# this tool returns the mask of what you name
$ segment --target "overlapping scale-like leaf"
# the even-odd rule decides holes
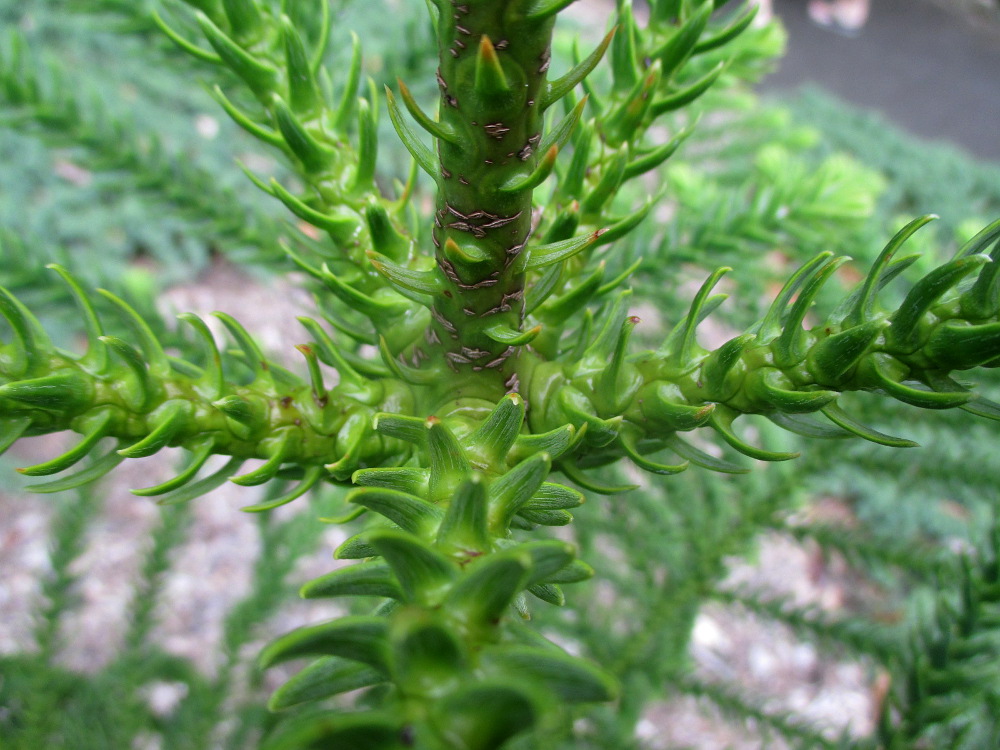
[[[378,414],[374,421],[377,433],[410,443],[424,468],[367,468],[354,473],[358,488],[348,500],[366,508],[373,519],[368,528],[341,545],[338,558],[370,558],[340,568],[303,586],[303,597],[382,597],[393,605],[379,605],[374,616],[343,619],[299,629],[275,641],[262,655],[262,666],[302,656],[322,656],[275,693],[271,702],[276,709],[324,698],[355,686],[378,684],[387,675],[400,701],[415,707],[406,714],[430,718],[413,722],[405,729],[418,739],[425,733],[470,747],[491,748],[549,715],[560,702],[609,700],[616,692],[614,680],[602,670],[549,644],[547,648],[527,648],[507,633],[507,624],[524,609],[524,593],[558,606],[566,600],[559,585],[587,579],[593,570],[575,558],[574,546],[558,540],[516,541],[511,529],[538,524],[558,525],[572,519],[568,511],[583,502],[583,495],[569,487],[545,481],[552,467],[549,452],[519,448],[526,413],[524,399],[511,393],[470,427],[461,419],[419,419],[396,414]],[[497,717],[496,705],[507,706],[517,722]],[[562,438],[551,434],[538,444],[558,447]],[[445,722],[442,705],[451,712]]]

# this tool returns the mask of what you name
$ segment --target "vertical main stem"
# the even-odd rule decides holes
[[[525,275],[516,262],[532,231],[532,189],[506,190],[502,186],[530,173],[539,159],[538,146],[542,137],[543,96],[554,18],[534,20],[525,17],[525,0],[439,0],[438,40],[440,63],[438,74],[441,97],[439,120],[451,137],[438,139],[440,176],[433,233],[437,262],[448,282],[445,291],[434,300],[434,329],[452,369],[495,374],[506,391],[518,389],[514,366],[519,347],[495,341],[484,330],[499,324],[520,331],[524,316]]]

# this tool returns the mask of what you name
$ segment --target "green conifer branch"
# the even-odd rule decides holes
[[[364,212],[371,199],[383,203],[390,212],[397,231],[408,235],[400,216],[403,204],[386,202],[372,180],[376,146],[374,113],[378,105],[373,87],[366,98],[358,98],[361,75],[360,41],[353,37],[354,54],[343,81],[338,104],[334,102],[329,82],[321,77],[319,64],[330,38],[324,33],[310,50],[304,30],[295,21],[305,15],[302,9],[292,10],[283,3],[280,12],[256,2],[197,5],[194,20],[209,47],[198,47],[160,18],[157,23],[188,51],[236,74],[257,101],[253,104],[233,101],[217,86],[215,96],[234,121],[260,140],[285,152],[307,186],[304,195],[297,196],[275,183],[257,182],[260,187],[282,201],[299,217],[328,233],[337,247],[360,268],[367,269],[364,253],[372,247]],[[322,18],[319,29],[329,28],[329,4],[313,2],[312,7]],[[361,291],[371,292],[379,286],[369,277]],[[352,145],[355,117],[358,145]]]
[[[835,226],[842,231],[849,225],[858,233],[873,212],[883,183],[877,174],[839,155],[827,158],[817,166],[787,148],[771,144],[756,150],[751,177],[726,175],[725,180],[739,179],[742,184],[734,198],[732,187],[725,189],[686,163],[673,163],[668,175],[670,194],[678,203],[678,216],[669,228],[665,248],[672,257],[701,263],[705,254],[712,256],[715,262],[738,263],[742,269],[757,256],[756,248],[786,247],[795,251],[798,257],[807,257],[829,247]],[[732,126],[751,135],[753,123],[742,123]],[[696,221],[695,216],[712,216],[712,222]],[[850,238],[835,251],[848,251]],[[703,137],[705,128],[699,127],[698,135]],[[653,261],[646,259],[646,265],[653,267]]]
[[[36,646],[42,659],[51,660],[61,644],[57,640],[62,619],[72,600],[72,586],[78,578],[70,569],[73,562],[82,554],[86,538],[85,531],[88,525],[100,510],[101,502],[97,494],[82,494],[69,499],[56,520],[52,535],[53,543],[50,554],[51,572],[43,582],[41,589],[45,602],[34,633]]]
[[[1000,703],[995,670],[998,618],[1000,614],[1000,565],[1000,530],[995,522],[984,541],[974,553],[960,559],[949,578],[958,580],[958,585],[939,592],[914,626],[899,658],[890,663],[892,679],[890,692],[882,706],[881,719],[874,738],[883,747],[893,749],[911,747],[927,742],[944,747],[988,747],[1000,740],[1000,725],[995,712]]]
[[[50,145],[80,149],[85,167],[98,172],[112,172],[121,177],[128,177],[130,188],[159,207],[173,206],[179,215],[188,220],[192,231],[212,241],[236,250],[251,248],[258,257],[273,259],[282,257],[277,240],[285,233],[278,223],[261,214],[248,211],[232,191],[222,188],[213,174],[193,164],[184,155],[168,152],[155,136],[136,132],[134,122],[110,115],[96,97],[86,98],[71,88],[64,70],[52,61],[41,67],[30,58],[22,35],[11,34],[6,54],[0,56],[0,100],[7,110],[0,120],[7,125],[36,135]]]
[[[254,701],[257,711],[264,710],[260,702],[260,674],[252,670],[248,673],[239,668],[244,664],[246,646],[287,600],[294,587],[288,579],[295,566],[305,556],[315,551],[325,526],[317,523],[310,514],[302,514],[280,521],[271,514],[259,514],[257,518],[261,547],[261,552],[254,565],[252,582],[247,595],[235,604],[224,618],[222,640],[222,663],[212,679],[206,683],[197,698],[197,711],[192,717],[192,726],[183,739],[197,747],[212,744],[214,731],[234,713],[234,707],[225,705],[228,700],[241,695],[240,683],[252,689],[246,699]],[[264,502],[277,500],[283,493],[282,482],[276,482],[268,486]],[[314,497],[314,501],[321,509],[332,505],[327,497]],[[229,743],[238,742],[242,727],[230,732]]]
[[[180,50],[164,36],[153,14],[157,4],[154,0],[56,0],[51,4],[57,6],[64,13],[74,13],[79,15],[105,16],[102,20],[115,19],[117,23],[116,32],[141,37],[147,49],[153,48],[162,58],[169,59],[169,65],[193,67],[197,66],[193,58]]]
[[[709,297],[722,273],[716,273],[704,284],[686,319],[676,326],[659,350],[624,357],[620,352],[637,320],[629,317],[624,295],[606,315],[603,329],[576,346],[584,349],[584,358],[539,363],[532,369],[526,397],[547,407],[530,413],[532,429],[543,430],[565,423],[589,425],[583,444],[590,450],[576,461],[579,466],[598,465],[627,454],[640,467],[660,472],[641,456],[667,447],[692,462],[721,470],[736,471],[685,444],[677,434],[707,426],[738,452],[762,460],[785,460],[798,454],[773,453],[746,443],[732,428],[733,421],[743,414],[764,414],[786,429],[814,437],[836,437],[851,433],[882,444],[907,445],[911,442],[878,433],[848,417],[835,403],[841,393],[856,390],[878,391],[907,404],[936,409],[960,407],[988,416],[996,413],[995,405],[974,395],[950,379],[949,372],[995,363],[1000,355],[1000,340],[996,336],[1000,303],[996,279],[1000,221],[986,228],[950,262],[917,281],[897,311],[882,310],[875,301],[877,291],[909,263],[906,258],[892,266],[892,258],[912,232],[927,222],[927,218],[912,222],[888,244],[867,278],[824,323],[805,331],[802,318],[840,261],[820,255],[792,277],[763,320],[713,353],[706,352],[695,342],[695,327],[721,299]],[[820,423],[800,416],[820,411],[831,421]],[[979,334],[973,347],[964,343],[966,335]],[[975,282],[954,288],[975,273]]]
[[[579,275],[601,269],[595,258],[601,247],[629,233],[643,223],[652,206],[663,197],[661,193],[639,209],[616,216],[613,197],[643,175],[665,164],[692,134],[696,121],[663,123],[669,112],[690,105],[720,80],[731,46],[734,60],[747,51],[733,43],[745,32],[754,12],[743,13],[740,23],[730,23],[739,11],[720,21],[712,17],[713,2],[668,4],[643,27],[636,21],[630,2],[618,2],[612,32],[577,68],[590,69],[607,49],[613,78],[607,95],[599,95],[585,77],[580,81],[588,96],[580,102],[563,78],[576,79],[575,69],[552,84],[546,106],[555,102],[554,93],[561,94],[567,110],[576,105],[566,120],[573,152],[571,165],[559,174],[550,200],[551,210],[542,214],[535,234],[548,242],[593,235],[596,239],[548,269],[549,273],[537,286],[545,289],[542,299],[557,307],[577,296],[569,282]],[[672,133],[667,143],[646,138],[651,127],[666,124]],[[697,46],[699,39],[711,37],[726,28],[726,44]],[[766,45],[750,45],[749,57],[762,53],[773,56]],[[734,81],[751,74],[749,68],[727,78]],[[595,116],[588,120],[582,116],[585,105]],[[706,69],[701,60],[707,55],[715,58]],[[543,330],[543,340],[553,338]]]
[[[290,632],[267,647],[261,657],[262,667],[305,655],[320,657],[272,696],[271,707],[282,709],[362,686],[391,683],[390,714],[324,714],[278,738],[269,747],[295,747],[305,736],[329,742],[345,741],[364,726],[366,735],[409,736],[419,746],[444,742],[484,748],[496,747],[525,729],[551,727],[558,702],[602,701],[612,698],[617,689],[612,677],[510,621],[510,606],[527,616],[526,593],[555,605],[564,602],[560,584],[584,580],[592,571],[575,560],[573,546],[557,541],[516,542],[511,530],[539,525],[560,525],[569,521],[567,510],[583,502],[582,494],[546,480],[559,444],[555,438],[547,446],[521,435],[525,403],[516,394],[505,397],[473,430],[467,417],[422,420],[387,414],[376,416],[375,427],[380,434],[422,446],[423,468],[364,468],[352,476],[357,489],[347,499],[391,522],[395,529],[379,524],[347,540],[335,553],[340,559],[379,558],[337,570],[304,586],[304,597],[389,597],[377,617],[344,618]],[[473,697],[509,706],[513,717],[499,717],[477,705]]]
[[[826,523],[795,524],[783,523],[779,528],[781,532],[800,543],[810,541],[818,545],[825,555],[838,554],[854,567],[871,573],[890,567],[918,581],[925,582],[937,576],[950,558],[948,553],[931,543],[920,544],[908,539],[906,541],[861,533],[857,530]]]
[[[327,390],[322,381],[307,383],[264,358],[239,323],[220,315],[241,350],[224,369],[223,358],[202,321],[194,316],[181,316],[197,329],[208,352],[203,366],[167,357],[143,321],[127,305],[109,294],[143,342],[141,350],[122,340],[101,335],[101,324],[86,296],[77,298],[91,323],[87,353],[78,358],[55,349],[32,314],[5,290],[0,289],[0,311],[13,329],[14,337],[0,347],[0,403],[2,407],[2,447],[18,437],[72,429],[85,437],[64,455],[20,471],[30,476],[46,476],[66,470],[95,450],[102,438],[117,439],[118,447],[77,474],[38,486],[38,491],[53,491],[92,481],[115,467],[122,457],[147,456],[169,446],[186,447],[192,454],[191,464],[173,481],[137,492],[146,495],[162,495],[165,502],[181,501],[229,478],[241,484],[258,484],[273,478],[290,463],[307,488],[324,479],[346,480],[352,470],[371,460],[378,462],[407,453],[400,444],[374,437],[369,424],[379,408],[412,409],[408,385],[388,379],[370,381],[344,368],[342,383]],[[192,484],[200,468],[211,454],[233,457],[223,470]],[[264,466],[236,478],[239,465],[250,458],[266,459]],[[226,371],[234,367],[242,382],[228,381]]]
[[[190,505],[162,507],[159,513],[159,523],[152,533],[152,542],[144,558],[141,570],[130,605],[129,624],[123,651],[118,660],[126,670],[135,668],[135,664],[147,656],[151,633],[156,623],[155,609],[159,593],[162,589],[170,566],[170,556],[185,539],[191,527],[192,514]]]
[[[794,275],[760,323],[711,353],[699,346],[695,329],[725,298],[712,291],[728,268],[714,272],[659,350],[633,354],[627,290],[594,312],[592,304],[626,280],[589,263],[593,250],[631,232],[653,207],[611,218],[607,207],[624,182],[663,162],[679,144],[643,153],[640,142],[654,117],[707,89],[717,74],[703,71],[695,83],[676,77],[690,58],[723,47],[745,29],[746,16],[710,31],[714,2],[658,0],[645,38],[623,2],[610,50],[612,96],[593,103],[601,118],[584,121],[585,99],[574,104],[572,90],[603,51],[551,86],[547,80],[553,23],[566,0],[433,0],[429,5],[438,36],[440,104],[436,117],[422,111],[404,84],[386,100],[399,137],[438,189],[428,249],[402,217],[409,192],[389,201],[374,184],[376,97],[356,103],[361,53],[347,67],[336,105],[319,69],[327,28],[310,44],[299,21],[255,0],[191,0],[207,48],[167,30],[192,55],[235,72],[257,101],[248,104],[218,93],[223,108],[258,139],[287,153],[307,187],[304,195],[257,180],[297,216],[328,234],[344,257],[319,266],[289,250],[297,266],[323,285],[333,327],[378,349],[377,361],[340,346],[318,322],[307,320],[306,381],[269,361],[238,322],[219,313],[237,351],[223,355],[201,319],[182,315],[206,348],[199,363],[169,357],[150,328],[119,299],[106,295],[134,329],[131,340],[107,336],[86,295],[63,273],[80,303],[89,346],[81,357],[56,350],[25,306],[0,289],[0,310],[12,335],[0,348],[0,448],[23,436],[73,429],[85,437],[63,456],[21,471],[31,475],[55,474],[92,455],[106,436],[119,445],[75,475],[46,484],[48,491],[94,480],[126,457],[148,456],[168,446],[186,447],[193,459],[175,480],[142,492],[183,503],[228,480],[250,487],[289,476],[299,485],[246,509],[263,512],[295,499],[326,479],[356,485],[346,501],[373,521],[337,549],[337,558],[362,560],[304,585],[305,597],[375,597],[376,610],[294,630],[263,649],[261,668],[302,657],[319,657],[273,695],[270,707],[280,710],[379,685],[377,707],[351,713],[307,712],[266,739],[269,750],[309,746],[496,750],[528,729],[545,733],[561,722],[563,704],[613,700],[619,688],[612,674],[567,653],[517,620],[528,615],[528,594],[549,604],[563,604],[562,585],[586,579],[593,570],[562,540],[524,540],[520,532],[569,523],[584,494],[548,479],[554,467],[592,493],[620,494],[629,487],[605,485],[582,471],[627,457],[648,472],[674,475],[693,463],[734,474],[747,469],[686,444],[678,435],[707,426],[739,452],[768,461],[797,456],[749,444],[732,429],[738,416],[761,413],[787,430],[826,438],[852,433],[883,444],[909,445],[854,421],[835,404],[845,390],[874,390],[925,408],[961,407],[994,419],[1000,409],[949,379],[951,371],[996,365],[1000,356],[1000,222],[989,226],[950,262],[924,276],[895,311],[880,308],[877,292],[914,260],[892,258],[925,219],[912,223],[891,241],[860,288],[821,325],[805,329],[809,308],[844,260],[821,254]],[[548,211],[548,224],[533,221],[537,189],[555,174],[570,202]],[[704,585],[722,566],[718,553],[702,576],[676,595],[691,618]],[[559,96],[570,106],[548,126],[541,111]],[[225,466],[197,479],[204,463],[215,453],[231,457]],[[320,361],[337,369],[339,384],[327,388]],[[790,722],[760,714],[787,734],[801,734]],[[627,663],[652,645],[646,639],[625,654]],[[347,139],[354,116],[360,124],[356,149]],[[263,459],[263,465],[235,476],[248,458]],[[559,155],[571,143],[571,162],[560,171]],[[823,410],[829,425],[801,416]],[[433,139],[430,148],[403,111]],[[368,318],[375,333],[348,324]],[[652,458],[668,447],[679,459]],[[741,542],[750,525],[729,536]]]
[[[718,709],[722,714],[735,720],[750,723],[757,727],[766,738],[775,734],[796,746],[833,750],[853,746],[848,738],[832,739],[826,737],[800,721],[789,712],[777,712],[764,708],[758,701],[739,694],[726,686],[690,677],[681,682],[680,689],[685,693],[708,701]]]
[[[195,46],[161,20],[157,22],[181,47],[235,74],[254,97],[255,103],[234,100],[216,85],[215,97],[232,120],[264,143],[284,152],[306,187],[298,195],[274,179],[264,180],[248,172],[248,176],[260,189],[276,198],[302,221],[327,235],[336,252],[322,254],[330,264],[308,263],[286,247],[293,260],[312,277],[326,284],[334,294],[333,316],[340,320],[363,305],[377,336],[386,337],[390,354],[422,359],[424,342],[420,339],[430,315],[423,287],[404,280],[427,275],[432,265],[421,255],[408,212],[415,174],[390,200],[374,180],[378,145],[377,124],[379,101],[375,85],[369,81],[367,96],[358,96],[362,87],[361,42],[352,34],[352,55],[335,102],[332,84],[321,63],[329,40],[329,3],[313,2],[308,8],[282,4],[280,10],[255,2],[221,6],[196,4],[195,22],[213,51]],[[311,13],[322,34],[310,41],[305,27]],[[401,126],[390,94],[389,106],[394,125]],[[412,151],[415,141],[402,140]]]
[[[842,617],[836,619],[815,606],[797,606],[790,601],[761,592],[720,590],[713,593],[713,598],[722,603],[737,606],[746,611],[782,624],[798,635],[807,637],[810,641],[837,653],[847,650],[857,657],[878,659],[882,663],[897,656],[899,649],[899,631],[883,625],[879,626],[858,617]]]

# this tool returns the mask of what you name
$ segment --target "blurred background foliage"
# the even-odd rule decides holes
[[[567,748],[641,748],[635,729],[650,701],[685,693],[717,708],[749,733],[780,735],[792,746],[903,747],[915,736],[930,747],[985,748],[996,734],[997,686],[982,664],[995,666],[1000,632],[995,544],[1000,426],[960,412],[915,414],[896,402],[859,396],[855,412],[880,430],[917,440],[924,447],[900,451],[857,441],[809,442],[761,421],[761,440],[779,450],[803,450],[799,461],[759,467],[743,478],[689,470],[609,501],[595,496],[577,514],[573,537],[599,573],[562,608],[538,611],[542,629],[621,675],[625,697],[618,705],[590,708]],[[44,264],[59,261],[90,286],[104,286],[128,298],[176,348],[185,346],[155,302],[162,290],[194,281],[215,264],[236,264],[263,282],[289,271],[277,241],[300,235],[277,204],[250,187],[235,160],[262,174],[289,175],[223,115],[199,80],[209,76],[163,38],[150,20],[151,0],[0,0],[0,155],[6,167],[0,175],[1,283],[24,300],[64,342],[77,333],[77,309]],[[926,256],[910,272],[915,279],[1000,212],[1000,166],[974,162],[952,147],[915,141],[888,124],[813,90],[783,101],[760,101],[749,89],[780,53],[783,32],[774,24],[744,36],[742,52],[717,87],[696,106],[700,128],[646,189],[666,192],[666,207],[607,256],[612,271],[640,262],[632,277],[644,319],[665,324],[683,314],[695,284],[718,265],[733,265],[727,306],[737,330],[764,312],[776,285],[793,267],[824,249],[851,255],[862,269],[872,261],[893,231],[915,215],[935,211],[943,218],[913,239]],[[163,748],[244,747],[271,723],[259,678],[240,669],[241,649],[295,592],[294,565],[321,544],[314,512],[338,504],[337,490],[314,498],[310,512],[281,520],[260,517],[260,548],[250,595],[226,616],[223,642],[227,660],[215,676],[164,650],[150,638],[159,586],[191,526],[188,508],[165,509],[152,537],[135,591],[125,643],[113,663],[85,676],[63,666],[58,658],[60,625],[76,605],[74,563],[103,502],[100,487],[51,496],[59,511],[50,532],[51,566],[35,616],[34,644],[0,658],[0,733],[7,748],[128,748],[141,741]],[[765,709],[738,685],[710,683],[693,673],[688,646],[698,612],[711,600],[734,605],[791,628],[802,640],[892,675],[884,725],[872,738],[839,738],[786,712]],[[834,613],[799,608],[755,591],[723,585],[732,556],[749,556],[763,533],[795,540],[826,559],[838,559],[878,595]],[[421,2],[335,2],[334,69],[350,55],[349,28],[363,39],[366,71],[379,87],[403,77],[420,100],[434,97],[432,39]],[[184,698],[165,716],[149,710],[144,691],[156,680],[184,684]],[[405,178],[409,160],[388,131],[380,142],[383,180]],[[831,496],[844,508],[847,521],[803,521],[802,509]],[[555,50],[565,66],[574,51],[569,32]],[[996,399],[1000,380],[993,374],[977,384]],[[618,195],[623,212],[645,196]],[[688,110],[670,125],[678,130],[693,119]],[[845,269],[839,294],[857,279]],[[605,481],[623,482],[611,469]]]

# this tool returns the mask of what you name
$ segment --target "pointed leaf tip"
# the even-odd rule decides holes
[[[437,180],[439,171],[436,157],[432,150],[419,139],[404,119],[391,89],[386,85],[385,90],[387,105],[391,122],[403,144],[417,163],[428,175]]]
[[[387,637],[388,633],[388,623],[384,618],[356,616],[342,618],[318,625],[302,627],[276,639],[263,649],[258,660],[261,669],[267,669],[276,664],[304,656],[324,655],[337,656],[366,664],[379,670],[385,670],[388,659]]]
[[[416,270],[394,263],[385,256],[380,254],[373,250],[368,250],[366,254],[373,267],[398,291],[406,290],[420,294],[433,295],[441,292],[445,285],[444,280],[440,272],[436,269],[424,270]]]
[[[607,49],[620,26],[616,26],[611,29],[598,46],[588,57],[573,68],[563,76],[547,84],[547,91],[542,106],[543,110],[569,93],[591,73],[603,57]]]
[[[510,83],[504,71],[497,52],[488,35],[483,34],[477,51],[474,84],[474,91],[481,97],[488,97],[506,93],[510,91]]]
[[[496,324],[483,329],[484,334],[492,340],[498,343],[510,346],[520,346],[529,343],[536,338],[542,329],[541,325],[522,331],[513,328],[504,324]]]
[[[495,626],[515,598],[528,584],[532,563],[530,555],[515,548],[480,557],[469,564],[464,574],[452,587],[448,594],[445,604],[448,610],[472,626],[486,627]]]
[[[304,703],[323,699],[337,694],[380,683],[385,680],[385,676],[368,666],[337,657],[321,657],[299,672],[273,693],[268,703],[268,709],[276,712]],[[399,731],[394,731],[387,737],[394,738]],[[352,743],[348,747],[358,747]]]
[[[416,122],[429,133],[436,138],[457,146],[460,142],[454,131],[446,124],[433,119],[422,110],[403,81],[397,77],[397,84],[402,98],[407,109]]]
[[[498,463],[504,459],[518,438],[524,420],[526,408],[524,399],[518,393],[511,393],[502,398],[480,427],[465,440],[466,444],[483,454],[486,459]]]
[[[554,16],[572,4],[576,0],[523,0],[512,4],[512,10],[522,19],[529,22],[539,23]]]
[[[559,151],[559,146],[554,144],[548,148],[531,173],[516,175],[506,182],[500,188],[501,192],[510,193],[536,188],[544,182],[553,172]]]

